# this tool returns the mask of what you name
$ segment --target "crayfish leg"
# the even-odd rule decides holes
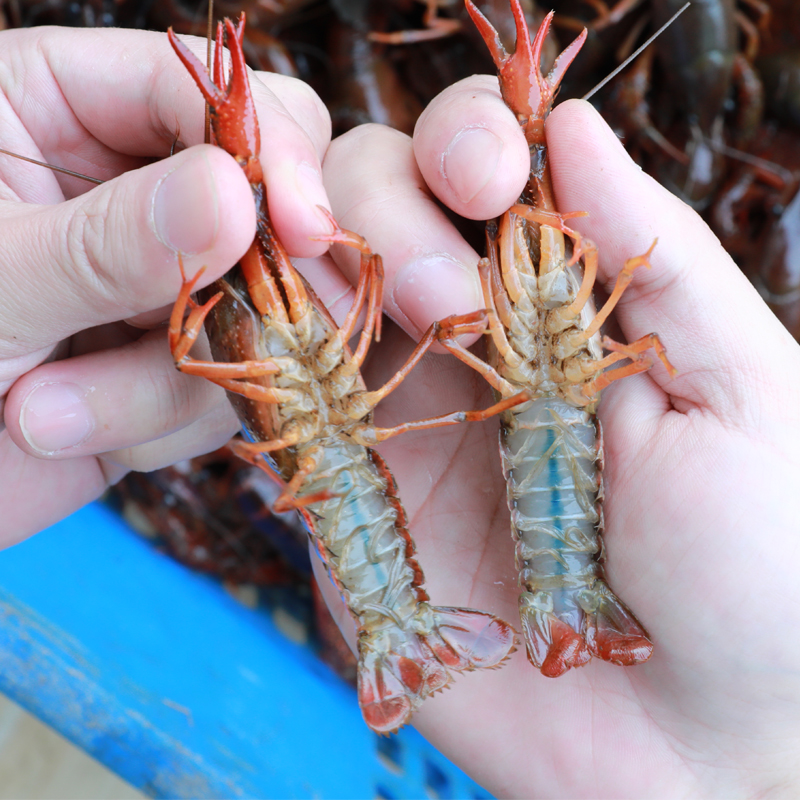
[[[382,296],[384,277],[382,258],[373,252],[365,238],[356,233],[341,228],[329,210],[320,205],[316,207],[327,217],[333,228],[333,233],[310,237],[316,241],[323,241],[332,244],[341,244],[358,250],[361,257],[359,276],[353,303],[343,323],[340,327],[338,337],[324,346],[327,350],[339,346],[339,342],[346,342],[354,333],[360,314],[366,302],[366,321],[356,352],[349,363],[350,370],[354,371],[360,368],[366,356],[367,350],[373,335],[376,341],[380,341],[382,312]]]
[[[477,422],[486,420],[520,404],[527,402],[530,398],[530,394],[525,390],[500,401],[485,409],[470,411],[459,411],[437,417],[404,423],[392,428],[372,428],[376,443],[413,430],[422,430],[459,424],[466,422]]]
[[[178,259],[183,282],[180,292],[171,312],[168,331],[169,346],[176,363],[182,362],[197,339],[206,317],[223,296],[223,292],[218,292],[201,307],[192,299],[191,294],[196,283],[206,269],[202,267],[191,280],[186,280],[181,254]],[[191,309],[188,316],[184,322],[187,308]]]
[[[625,263],[617,278],[611,294],[594,319],[581,334],[584,340],[588,341],[601,327],[617,304],[632,280],[634,271],[640,267],[651,268],[650,257],[658,241],[656,238],[646,253],[629,259]]]
[[[571,303],[555,312],[561,320],[569,321],[578,317],[588,301],[590,300],[597,274],[598,262],[597,247],[594,242],[584,237],[577,231],[567,226],[565,220],[577,217],[587,216],[587,212],[576,212],[562,213],[541,209],[527,205],[519,204],[511,207],[510,212],[546,228],[554,229],[569,237],[573,243],[573,252],[567,266],[575,264],[580,258],[584,258],[584,272],[581,284],[575,298]],[[546,238],[542,235],[542,255],[540,265],[540,276],[546,274],[545,265],[561,265],[561,258],[549,254],[545,254],[544,250]],[[646,260],[646,255],[630,260],[640,267],[642,258]]]
[[[264,392],[270,391],[265,387],[240,382],[236,379],[265,376],[280,372],[280,368],[271,360],[224,363],[194,359],[188,355],[199,336],[206,317],[223,296],[223,292],[216,293],[201,307],[192,299],[191,294],[197,282],[204,272],[204,268],[200,269],[192,279],[186,279],[181,253],[177,255],[183,282],[180,293],[171,313],[168,332],[169,345],[177,369],[185,374],[203,377],[227,389],[242,394],[252,390],[264,398]],[[188,317],[186,313],[187,307],[189,311]],[[249,385],[255,389],[248,389]]]
[[[262,317],[267,315],[276,322],[286,324],[290,322],[290,315],[286,312],[282,295],[275,279],[269,268],[267,258],[257,238],[239,262],[248,288],[248,292],[255,308]]]
[[[618,343],[608,337],[603,337],[602,345],[613,353],[602,360],[588,363],[587,370],[603,370],[593,379],[580,386],[574,399],[579,397],[586,398],[582,404],[596,400],[599,393],[613,382],[626,377],[648,371],[653,365],[652,359],[644,355],[646,351],[652,348],[673,378],[677,375],[677,370],[668,359],[665,348],[657,334],[652,333],[629,344]],[[611,370],[605,368],[625,358],[632,359],[630,364]]]
[[[438,17],[439,0],[426,0],[426,9],[423,19],[425,28],[414,30],[403,30],[389,33],[373,31],[368,34],[367,39],[377,43],[393,45],[409,44],[435,40],[448,37],[458,32],[461,28],[460,20]]]
[[[592,610],[587,610],[586,627],[586,640],[589,652],[596,657],[621,666],[632,666],[647,661],[652,654],[654,647],[647,634],[633,614],[616,596],[603,581],[597,581],[590,593]]]
[[[303,463],[298,465],[298,470],[287,484],[281,476],[263,457],[264,454],[292,446],[297,443],[295,439],[288,438],[256,443],[236,439],[231,440],[228,446],[235,455],[253,466],[258,467],[282,488],[282,493],[273,504],[273,508],[278,514],[293,510],[301,510],[313,503],[326,501],[335,496],[332,492],[325,490],[300,498],[296,496],[305,481],[317,467],[317,463],[312,454],[308,456]]]
[[[655,351],[657,356],[661,360],[671,377],[675,377],[678,371],[671,363],[668,358],[666,353],[666,349],[656,333],[651,333],[631,343],[625,344],[616,342],[608,337],[603,337],[602,343],[604,348],[613,352],[635,360],[640,354],[651,348]]]
[[[407,361],[384,386],[377,390],[363,393],[360,397],[360,404],[370,409],[395,390],[419,362],[432,345],[438,342],[460,359],[479,372],[496,388],[501,391],[510,389],[509,385],[501,378],[494,368],[467,351],[454,341],[457,336],[473,333],[484,333],[487,329],[489,315],[487,311],[482,310],[468,314],[451,316],[433,323],[417,345]],[[455,412],[459,414],[481,414],[485,412]],[[447,415],[448,420],[454,415]],[[451,424],[441,422],[437,424]]]

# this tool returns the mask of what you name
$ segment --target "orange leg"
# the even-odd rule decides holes
[[[499,275],[496,249],[490,249],[488,257],[481,260],[478,265],[479,276],[488,313],[487,317],[488,333],[497,349],[502,361],[512,369],[520,366],[523,359],[512,347],[506,334],[506,329],[510,328],[512,318],[514,313],[510,306],[507,295],[502,289],[498,292],[493,291],[495,285],[499,284]],[[507,321],[501,322],[500,317],[501,312]],[[456,357],[461,357],[451,350]],[[502,310],[498,312],[498,305]]]
[[[487,324],[485,311],[479,311],[472,314],[450,316],[443,321],[434,322],[422,338],[403,367],[380,389],[370,392],[366,392],[361,395],[362,400],[370,407],[374,407],[384,398],[397,388],[419,362],[432,345],[437,342],[445,343],[449,339],[469,333],[481,333],[485,332]]]
[[[297,393],[292,390],[281,389],[250,382],[245,379],[280,373],[280,367],[272,360],[252,360],[234,363],[225,363],[192,359],[188,354],[198,337],[206,316],[223,296],[222,291],[216,294],[201,307],[190,297],[194,287],[203,272],[202,268],[190,281],[186,279],[182,258],[178,257],[183,283],[180,293],[171,314],[168,334],[169,344],[177,369],[186,374],[203,377],[227,390],[257,401],[272,403],[292,402],[297,399]],[[187,308],[190,309],[187,319],[183,320]]]
[[[486,409],[471,411],[460,411],[438,417],[425,419],[406,423],[390,428],[375,428],[377,442],[384,441],[397,435],[414,430],[422,430],[459,424],[466,422],[483,421],[529,400],[530,396],[528,392],[524,391],[502,400]]]
[[[634,360],[642,353],[651,348],[653,349],[668,371],[671,377],[675,377],[678,373],[677,369],[671,364],[667,357],[665,348],[657,334],[651,333],[639,339],[632,343],[627,344],[619,343],[607,337],[603,337],[602,344],[604,348],[615,353],[619,353]]]
[[[603,337],[603,346],[607,349],[613,351],[611,355],[595,364],[599,367],[609,365],[627,357],[632,360],[630,364],[619,368],[602,372],[594,379],[581,386],[581,393],[585,398],[594,399],[605,388],[613,382],[622,378],[649,370],[653,364],[652,359],[644,355],[651,347],[670,373],[671,378],[677,376],[677,370],[667,358],[666,350],[658,337],[654,332],[629,344],[624,344],[613,341],[607,337]]]
[[[278,373],[281,369],[272,361],[250,361],[228,364],[193,359],[188,354],[198,337],[206,317],[223,296],[222,291],[216,294],[201,307],[190,297],[194,287],[204,271],[204,267],[190,280],[186,279],[182,258],[180,254],[178,258],[183,284],[171,314],[168,332],[169,346],[178,369],[187,374],[201,376],[223,385],[233,379],[261,376]],[[184,322],[187,307],[190,312]]]
[[[279,324],[289,324],[291,320],[284,305],[284,301],[277,281],[270,271],[265,252],[257,238],[239,262],[244,277],[247,283],[249,296],[255,308],[262,317],[267,316]],[[284,267],[282,275],[291,271]],[[297,292],[292,292],[293,298]]]
[[[458,336],[470,333],[484,333],[489,325],[498,328],[495,316],[484,311],[465,315],[455,315],[433,324],[420,341],[403,367],[380,389],[359,395],[358,403],[366,411],[374,407],[400,384],[434,343],[439,342],[447,349],[485,377],[490,384],[507,396],[513,390],[497,373],[494,369],[462,347],[455,340]],[[320,207],[325,212],[335,229],[331,235],[313,237],[317,240],[341,244],[358,249],[362,257],[360,276],[356,291],[356,298],[343,326],[349,332],[354,325],[366,294],[366,285],[372,275],[367,306],[367,321],[356,351],[351,362],[359,368],[365,357],[372,333],[371,320],[377,332],[381,311],[380,301],[383,283],[382,262],[379,256],[373,253],[365,239],[359,235],[340,228],[330,213]],[[434,420],[408,424],[419,427],[433,427],[467,420],[459,415],[485,412],[457,412]],[[517,400],[513,405],[523,401]]]
[[[373,407],[401,383],[434,342],[439,342],[457,357],[481,374],[492,385],[506,395],[513,390],[494,368],[487,364],[454,341],[456,337],[469,333],[482,333],[487,330],[487,311],[478,311],[471,314],[454,315],[432,325],[417,346],[406,364],[379,390],[364,393],[361,398],[369,407]],[[530,399],[528,392],[523,391],[508,397],[484,410],[460,411],[437,417],[407,423],[391,428],[375,428],[376,441],[382,441],[405,432],[459,424],[463,422],[482,421]]]
[[[640,267],[652,268],[649,259],[657,242],[656,238],[645,254],[628,259],[619,274],[611,294],[592,322],[583,332],[583,338],[588,341],[601,327],[619,301],[622,295],[632,280],[634,271]]]
[[[368,33],[368,39],[377,43],[397,45],[415,43],[434,40],[450,36],[458,32],[461,28],[461,23],[457,20],[438,17],[438,0],[426,0],[426,9],[423,19],[425,29],[399,31],[391,33],[377,32]]]
[[[502,330],[510,329],[512,321],[516,314],[514,307],[504,284],[501,265],[500,246],[502,240],[501,233],[497,226],[493,224],[487,224],[486,233],[486,250],[487,256],[478,263],[478,271],[484,297],[486,308],[494,311],[497,316],[497,329]],[[507,213],[502,219],[504,230],[509,230]],[[495,331],[494,327],[490,327],[490,332]]]
[[[564,221],[571,218],[586,216],[586,212],[572,212],[561,214],[538,209],[534,207],[525,205],[514,205],[509,211],[528,220],[558,230],[573,240],[573,254],[567,265],[571,266],[584,256],[584,273],[580,288],[573,302],[559,311],[559,316],[566,320],[572,320],[579,316],[583,308],[590,298],[597,274],[598,261],[597,246],[590,240],[585,238],[578,232],[565,225]]]
[[[262,443],[253,443],[238,439],[230,441],[229,446],[233,453],[243,460],[260,469],[281,486],[283,490],[273,505],[274,511],[281,513],[292,510],[299,510],[310,504],[323,501],[335,496],[332,492],[326,490],[301,498],[295,497],[304,482],[313,472],[318,465],[312,454],[298,462],[298,469],[288,483],[280,476],[262,456],[266,452],[277,450],[290,445],[294,442],[279,440]]]
[[[311,237],[315,240],[341,244],[357,249],[361,255],[361,266],[354,301],[336,337],[324,347],[329,350],[340,347],[353,335],[362,308],[366,305],[366,321],[355,352],[344,369],[344,373],[354,373],[360,369],[366,357],[373,335],[376,342],[381,340],[382,296],[384,277],[382,260],[381,256],[373,253],[365,239],[359,235],[341,228],[327,209],[318,206],[334,227],[333,233],[322,236]]]

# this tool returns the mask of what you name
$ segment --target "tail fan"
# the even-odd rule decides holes
[[[520,595],[520,615],[529,661],[547,677],[559,677],[571,668],[583,666],[592,659],[584,635],[580,632],[576,631],[567,623],[558,618],[552,610],[540,608],[533,598],[533,594],[525,592]]]
[[[406,724],[413,713],[428,696],[447,687],[453,678],[450,673],[497,667],[515,650],[516,634],[509,625],[488,613],[458,608],[436,607],[420,604],[420,609],[405,629],[393,624],[373,632],[362,630],[359,641],[358,696],[363,715],[370,728],[379,733],[391,733]]]
[[[537,603],[531,593],[523,593],[520,597],[520,614],[529,660],[547,677],[559,677],[571,668],[585,665],[594,657],[622,666],[631,666],[645,662],[653,653],[653,645],[645,631],[628,608],[618,599],[603,581],[597,579],[591,589],[580,591],[579,602],[585,614],[580,630],[576,630],[569,624],[561,619],[549,608],[543,608],[541,603]]]
[[[647,661],[653,653],[653,645],[646,632],[631,612],[614,594],[604,582],[598,580],[593,588],[593,609],[587,616],[586,639],[589,651],[593,656],[621,666],[632,666]]]

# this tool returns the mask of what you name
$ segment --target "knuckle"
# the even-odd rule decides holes
[[[277,98],[283,109],[283,114],[303,131],[320,157],[324,154],[331,140],[332,126],[330,115],[327,108],[314,90],[304,82],[295,78],[269,73],[257,73],[269,94],[263,96],[263,100],[275,107],[275,98],[270,103],[270,97]],[[254,92],[258,93],[258,86],[254,85]]]
[[[184,426],[198,417],[205,411],[205,386],[197,387],[198,382],[175,371],[171,374],[167,373],[155,375],[153,379],[153,388],[155,401],[155,424],[159,432],[172,432]]]
[[[130,470],[146,472],[165,467],[178,461],[194,457],[219,448],[227,442],[236,430],[226,423],[224,417],[212,417],[206,416],[200,423],[188,426],[180,430],[145,443],[106,453],[105,458]]]
[[[116,303],[120,293],[120,277],[119,267],[114,257],[113,234],[109,232],[113,227],[111,223],[112,215],[109,208],[93,206],[85,208],[81,206],[67,221],[64,242],[65,251],[62,266],[71,273],[72,283],[84,296],[87,301],[93,304]]]
[[[331,144],[323,166],[326,172],[333,170],[345,177],[359,175],[370,182],[377,169],[382,174],[391,174],[401,178],[410,169],[415,170],[413,151],[411,138],[406,134],[386,126],[374,123],[367,123],[358,126],[337,137]],[[357,154],[358,158],[352,158]]]
[[[172,357],[168,354],[166,343],[162,337],[144,336],[128,345],[126,357],[131,363],[139,364],[143,367],[139,382],[147,387],[146,391],[139,390],[140,397],[147,397],[147,438],[163,437],[182,428],[204,415],[216,404],[215,386],[207,381],[184,375],[176,369]]]
[[[331,139],[331,119],[327,108],[314,90],[304,82],[292,79],[295,83],[294,89],[295,97],[292,112],[296,119],[315,141],[318,139],[325,144]]]

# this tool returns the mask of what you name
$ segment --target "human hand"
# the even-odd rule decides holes
[[[517,797],[716,797],[795,796],[800,784],[800,647],[792,632],[800,621],[797,541],[800,528],[789,494],[800,478],[800,408],[800,351],[698,216],[633,164],[613,134],[587,103],[569,102],[553,110],[546,127],[559,210],[590,212],[573,224],[600,246],[599,285],[609,291],[625,259],[644,252],[657,236],[651,271],[638,270],[615,315],[623,336],[630,341],[657,330],[680,374],[672,380],[659,363],[647,374],[624,379],[604,390],[599,415],[604,428],[607,573],[611,587],[635,612],[655,642],[655,654],[645,665],[625,669],[595,660],[555,680],[543,678],[519,652],[498,672],[459,676],[450,691],[425,701],[413,722],[427,738],[495,795]],[[459,268],[412,272],[414,292],[398,280],[408,259],[446,253],[466,265],[478,261],[431,201],[420,176],[444,204],[473,218],[495,216],[514,203],[527,175],[527,149],[492,80],[480,77],[457,84],[434,101],[417,126],[414,147],[397,133],[374,127],[359,129],[332,143],[323,168],[339,223],[365,235],[387,264],[389,310],[397,297],[419,297],[431,319],[452,311],[444,300],[478,285],[473,273],[454,290]],[[433,604],[479,607],[516,624],[518,587],[497,446],[497,424],[482,423],[403,435],[379,447],[397,480]],[[462,408],[486,407],[492,398],[479,378],[448,356],[431,356],[376,410],[376,422],[387,425]],[[412,346],[393,331],[366,375],[371,387],[385,382]],[[329,603],[352,642],[353,621],[335,596]],[[424,314],[410,325],[399,311],[394,317],[413,331],[423,330]],[[345,270],[355,270],[351,254],[335,252]],[[463,151],[448,143],[476,132]],[[451,161],[466,170],[447,181]],[[511,171],[491,174],[492,161]],[[490,157],[478,159],[487,142]]]
[[[5,431],[1,432],[0,546],[8,545],[60,519],[98,496],[129,469],[150,470],[222,445],[239,427],[221,388],[176,372],[162,326],[181,285],[176,252],[182,250],[189,275],[206,266],[202,286],[222,275],[245,252],[255,232],[255,216],[251,190],[235,161],[216,147],[197,147],[163,161],[176,139],[188,145],[203,142],[203,101],[163,34],[133,31],[46,29],[3,31],[0,77],[5,99],[0,115],[3,148],[109,181],[100,187],[0,155],[0,396],[5,399]],[[316,95],[301,82],[263,73],[253,86],[264,116],[269,115],[269,145],[263,153],[275,226],[290,252],[301,257],[319,255],[327,246],[308,238],[331,229],[315,205],[329,205],[321,180],[321,160],[330,139],[330,118]],[[202,52],[206,44],[197,38],[193,45]]]

